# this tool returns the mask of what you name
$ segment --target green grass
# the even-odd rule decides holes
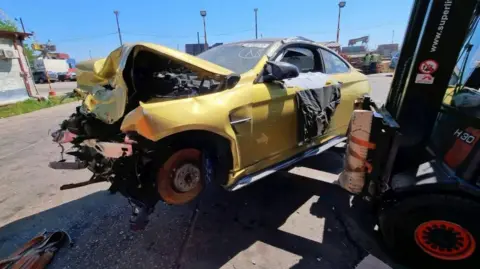
[[[49,99],[38,101],[34,99],[30,99],[20,102],[13,104],[2,106],[0,106],[0,118],[4,118],[13,116],[27,113],[42,109],[51,107],[63,104],[81,100],[80,98],[67,98],[62,101],[62,97],[50,97]]]

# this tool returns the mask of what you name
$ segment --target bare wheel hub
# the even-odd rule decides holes
[[[175,188],[180,192],[186,192],[190,191],[196,187],[199,183],[201,178],[200,171],[199,167],[191,163],[187,163],[180,166],[174,171],[173,180],[173,184]]]

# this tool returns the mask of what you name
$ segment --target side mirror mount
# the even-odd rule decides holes
[[[232,74],[228,76],[227,75],[226,82],[226,87],[227,89],[231,89],[234,88],[239,81],[241,77],[239,77],[241,76],[236,74]]]
[[[285,62],[281,62],[267,61],[267,62],[264,68],[263,73],[261,77],[259,82],[264,82],[264,83],[282,80],[292,78],[299,76],[299,72],[298,68],[294,65]]]

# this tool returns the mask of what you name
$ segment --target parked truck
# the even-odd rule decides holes
[[[66,60],[64,59],[35,59],[33,67],[34,71],[43,72],[47,71],[49,73],[54,73],[58,75],[62,74],[66,74],[69,70],[69,66]]]

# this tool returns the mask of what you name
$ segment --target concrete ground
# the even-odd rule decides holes
[[[55,171],[47,167],[47,162],[59,159],[59,148],[51,142],[47,132],[72,112],[76,104],[67,104],[37,112],[0,120],[0,170],[0,257],[4,257],[36,234],[44,230],[65,229],[76,242],[72,247],[63,248],[55,257],[51,268],[246,268],[354,268],[360,262],[367,264],[367,268],[390,268],[375,257],[397,268],[383,252],[376,233],[373,229],[370,215],[365,214],[363,201],[350,200],[350,196],[338,187],[312,178],[331,181],[333,174],[340,172],[342,160],[341,150],[330,152],[303,162],[290,173],[284,172],[273,175],[249,187],[233,193],[228,193],[218,188],[210,187],[200,200],[196,224],[188,241],[184,240],[190,225],[195,205],[169,206],[158,204],[147,229],[136,233],[129,231],[128,222],[131,210],[126,200],[119,195],[109,195],[106,191],[108,184],[99,184],[66,191],[59,191],[59,185],[86,180],[90,176],[87,171]],[[374,100],[380,100],[385,98],[392,77],[371,76]],[[328,170],[329,174],[318,170]]]
[[[56,93],[57,95],[61,95],[72,92],[73,90],[76,86],[76,81],[72,81],[74,82],[58,82],[52,83],[50,84],[52,88]],[[48,96],[49,90],[49,84],[45,83],[41,84],[35,84],[36,88],[38,92],[41,96]]]

